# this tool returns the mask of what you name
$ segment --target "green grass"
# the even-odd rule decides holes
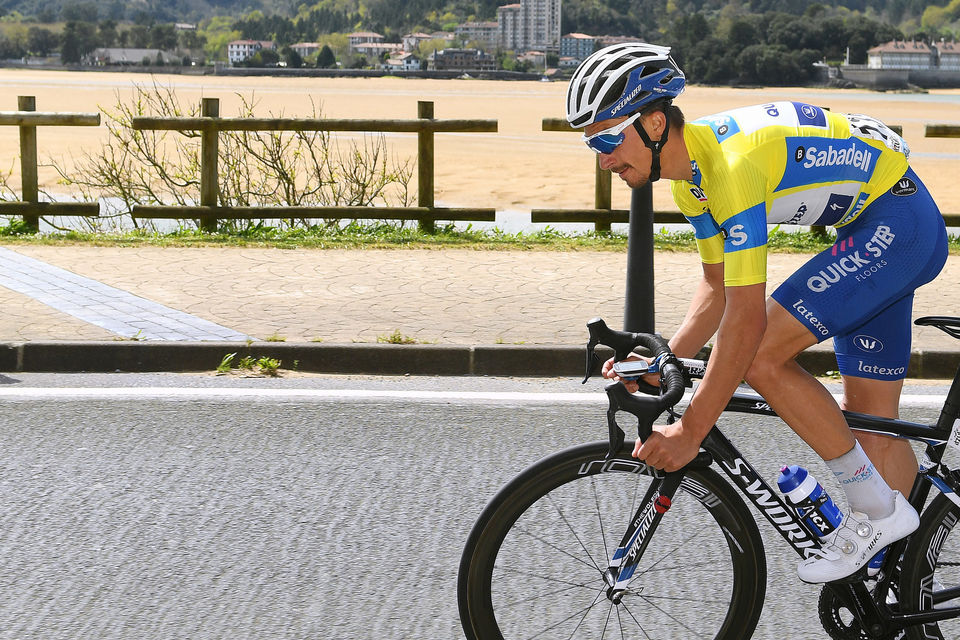
[[[80,245],[123,247],[129,246],[194,247],[224,246],[233,247],[340,249],[429,249],[464,248],[477,250],[572,251],[624,251],[628,245],[626,233],[569,233],[553,228],[532,232],[508,233],[501,230],[455,229],[450,224],[429,235],[414,228],[385,224],[353,224],[339,230],[322,227],[287,229],[260,227],[250,232],[204,233],[194,229],[162,234],[140,230],[123,233],[102,233],[73,231],[32,235],[24,232],[22,225],[15,223],[0,228],[0,241],[6,244]],[[770,231],[768,246],[771,252],[814,253],[829,247],[833,242],[833,235],[822,236],[809,232],[787,233],[776,227]],[[693,231],[669,232],[661,228],[654,236],[655,249],[662,251],[696,251]],[[960,236],[950,236],[950,254],[960,254]]]

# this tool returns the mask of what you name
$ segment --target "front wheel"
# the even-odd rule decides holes
[[[534,464],[503,488],[483,511],[468,538],[459,569],[458,596],[461,621],[468,640],[576,638],[709,638],[742,640],[751,636],[761,613],[766,583],[766,565],[759,531],[739,495],[716,472],[708,468],[690,469],[644,554],[626,593],[616,603],[607,597],[608,586],[602,574],[657,471],[621,452],[616,459],[606,462],[607,442],[597,442],[568,449]]]

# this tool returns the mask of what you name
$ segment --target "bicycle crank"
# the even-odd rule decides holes
[[[847,607],[830,587],[826,586],[821,590],[818,605],[819,616],[822,625],[833,640],[898,640],[905,637],[905,632],[901,631],[877,637],[869,634],[862,627],[851,610]]]

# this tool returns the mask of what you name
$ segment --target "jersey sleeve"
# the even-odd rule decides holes
[[[716,168],[710,184],[710,208],[713,218],[720,229],[723,241],[724,282],[726,286],[744,286],[766,282],[767,238],[767,179],[765,174],[750,158],[737,154],[731,154],[723,165]]]
[[[720,228],[713,218],[709,209],[706,196],[701,188],[690,182],[675,179],[671,185],[671,189],[674,200],[681,212],[694,228],[696,242],[701,261],[708,264],[715,264],[724,262],[723,239]]]

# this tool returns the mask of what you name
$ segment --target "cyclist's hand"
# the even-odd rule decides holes
[[[654,425],[652,433],[645,442],[638,438],[633,451],[631,455],[651,466],[669,472],[678,470],[695,458],[699,451],[701,440],[690,435],[689,431],[684,430],[682,420],[670,425]]]
[[[614,372],[613,367],[615,360],[611,358],[602,365],[602,377],[619,381],[625,386],[630,393],[636,393],[639,388],[637,381],[622,379]],[[660,377],[659,373],[653,373],[642,376],[642,379],[647,383],[658,388]],[[643,360],[650,364],[653,359],[634,354],[632,354],[622,361],[634,361]]]

